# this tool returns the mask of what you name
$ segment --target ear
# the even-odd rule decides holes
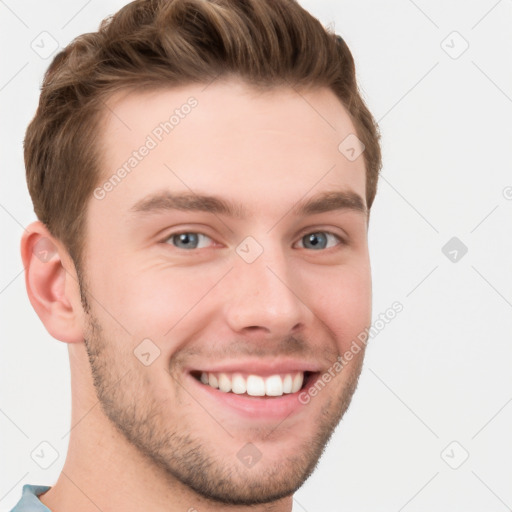
[[[62,244],[53,237],[42,222],[36,221],[28,226],[21,239],[21,254],[25,270],[25,280],[28,297],[34,309],[51,336],[66,343],[77,343],[83,341],[83,325],[84,313],[81,302],[77,274],[74,264],[69,254]]]

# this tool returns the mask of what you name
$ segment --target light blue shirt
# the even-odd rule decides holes
[[[38,498],[39,495],[50,489],[50,486],[44,486],[25,484],[22,489],[22,496],[17,504],[10,512],[51,512]]]

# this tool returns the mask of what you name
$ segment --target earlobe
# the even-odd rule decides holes
[[[82,326],[83,310],[81,305],[79,287],[75,268],[67,251],[49,232],[43,223],[36,221],[28,226],[22,237],[21,244],[21,254],[25,270],[25,281],[28,297],[34,309],[51,336],[66,343],[75,343],[83,341],[83,331]]]

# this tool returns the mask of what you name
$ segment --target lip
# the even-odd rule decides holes
[[[191,367],[184,370],[188,373],[196,372],[215,373],[240,373],[244,375],[252,374],[266,377],[271,375],[304,372],[317,373],[321,371],[322,366],[313,362],[294,359],[275,359],[267,361],[261,360],[248,360],[238,359],[234,361],[226,362],[199,367]]]
[[[306,386],[310,387],[315,380],[321,376],[319,372],[311,373],[301,389],[295,393],[287,394],[277,397],[257,397],[223,392],[199,381],[189,372],[185,375],[192,389],[197,390],[194,396],[198,396],[199,402],[205,406],[212,402],[223,409],[229,415],[248,420],[252,422],[271,421],[282,421],[288,417],[299,413],[305,409],[305,405],[300,402],[299,395]],[[259,373],[253,368],[251,373]],[[240,371],[240,366],[236,367]],[[279,366],[279,370],[283,369]]]

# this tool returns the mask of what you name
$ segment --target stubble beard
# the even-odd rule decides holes
[[[352,371],[341,392],[326,403],[321,416],[315,419],[316,427],[314,437],[296,447],[287,459],[274,463],[265,463],[265,445],[262,441],[262,457],[255,467],[247,468],[232,457],[220,458],[213,453],[205,439],[188,432],[185,424],[170,425],[162,420],[163,405],[157,401],[150,391],[140,369],[129,364],[128,373],[122,363],[131,355],[129,350],[123,358],[116,358],[109,343],[102,335],[104,330],[93,313],[90,305],[86,303],[89,327],[85,344],[97,397],[106,416],[125,439],[135,447],[150,464],[156,468],[171,485],[179,482],[206,499],[222,504],[244,506],[268,503],[290,496],[298,490],[313,472],[329,440],[348,407],[355,391],[362,366],[363,353],[358,362],[353,360]],[[83,300],[87,302],[86,295],[82,292]],[[199,431],[206,431],[201,424]]]

